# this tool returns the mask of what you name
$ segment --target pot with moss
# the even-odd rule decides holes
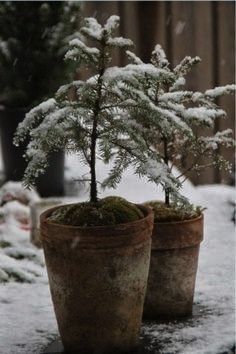
[[[153,213],[150,208],[130,203],[121,198],[114,197],[98,199],[98,186],[96,162],[98,158],[113,164],[116,171],[114,178],[112,172],[108,179],[113,187],[119,182],[122,172],[128,165],[127,155],[121,161],[116,154],[122,134],[124,114],[124,102],[117,85],[117,80],[112,80],[110,67],[112,47],[126,48],[132,44],[130,40],[114,35],[119,22],[118,16],[111,16],[103,27],[93,18],[86,19],[77,37],[70,42],[70,48],[65,58],[72,61],[78,69],[81,63],[92,66],[94,75],[83,81],[79,80],[60,87],[55,97],[44,102],[30,111],[18,129],[15,141],[17,145],[30,132],[30,141],[26,152],[29,162],[25,174],[25,183],[30,186],[38,174],[44,170],[49,152],[59,150],[76,151],[78,157],[89,167],[85,180],[90,182],[90,200],[87,202],[55,207],[44,212],[41,216],[40,227],[41,239],[45,255],[51,293],[60,334],[66,353],[100,353],[120,351],[130,352],[138,343],[150,260],[151,236],[153,225]],[[86,38],[95,43],[95,47],[86,46]]]
[[[170,319],[192,315],[193,302],[195,285],[198,263],[200,244],[203,239],[203,215],[200,209],[197,208],[190,213],[177,210],[172,206],[165,205],[163,202],[149,202],[146,204],[153,208],[154,214],[154,225],[152,237],[152,250],[147,292],[145,301],[144,312],[144,318],[149,319]]]
[[[150,258],[151,235],[153,218],[151,209],[129,203],[124,199],[113,197],[98,200],[94,203],[88,202],[50,209],[41,215],[41,240],[43,244],[52,297],[60,334],[67,353],[97,353],[121,351],[128,352],[135,348],[138,343]]]
[[[222,146],[233,149],[234,143],[231,130],[217,131],[216,121],[221,118],[226,116],[226,112],[217,105],[216,99],[225,94],[234,94],[236,85],[232,84],[200,92],[189,91],[183,88],[186,74],[200,61],[199,57],[192,58],[187,55],[176,67],[172,69],[161,46],[156,44],[151,56],[150,63],[145,63],[132,52],[127,52],[132,63],[119,71],[123,82],[118,86],[131,104],[127,106],[127,112],[130,118],[129,126],[125,129],[133,130],[132,144],[123,147],[129,149],[136,163],[136,171],[163,188],[165,195],[165,203],[155,202],[147,204],[153,208],[155,217],[154,229],[152,239],[152,252],[146,300],[144,308],[144,317],[154,319],[169,318],[173,319],[192,314],[192,309],[200,243],[203,238],[203,220],[202,209],[194,207],[180,192],[184,181],[191,171],[199,174],[202,169],[210,167],[218,167],[225,170],[229,169],[229,163],[221,156]],[[172,173],[175,165],[181,172]],[[201,136],[199,128],[204,132]],[[212,137],[212,131],[217,132]],[[116,72],[117,78],[120,74]]]
[[[37,103],[53,92],[57,87],[59,80],[66,80],[68,67],[59,68],[58,64],[63,57],[65,51],[64,44],[64,39],[75,25],[78,20],[79,11],[79,4],[53,3],[47,1],[43,2],[39,1],[34,3],[28,2],[6,2],[1,4],[0,11],[0,74],[1,78],[0,85],[0,123],[1,145],[4,173],[5,180],[21,181],[26,167],[26,163],[23,156],[26,144],[17,149],[13,144],[14,134],[19,123],[23,121],[26,112]],[[64,195],[64,153],[52,153],[46,173],[37,182],[37,188],[41,196]]]

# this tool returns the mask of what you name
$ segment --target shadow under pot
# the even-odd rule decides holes
[[[0,123],[1,145],[2,156],[5,181],[21,181],[28,163],[23,156],[25,154],[25,150],[27,146],[27,142],[20,144],[18,148],[13,144],[13,140],[18,124],[22,122],[28,110],[25,108],[4,108],[0,110]],[[60,196],[64,196],[64,152],[56,152],[51,154],[49,161],[49,165],[45,173],[39,177],[36,183],[36,187],[41,197]]]
[[[47,218],[57,207],[48,210],[41,215],[41,239],[45,256],[51,294],[60,334],[66,353],[100,353],[131,352],[138,344],[150,260],[151,244],[151,237],[153,225],[153,214],[151,209],[142,206],[138,206],[144,213],[145,217],[137,221],[113,226],[82,227],[62,225],[50,222]]]
[[[175,222],[162,222],[154,224],[152,239],[152,246],[150,267],[147,291],[145,301],[143,318],[156,320],[175,319],[192,315],[193,302],[196,277],[198,265],[198,260],[200,244],[203,239],[203,215],[190,220]]]

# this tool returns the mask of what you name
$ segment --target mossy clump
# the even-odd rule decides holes
[[[97,203],[86,202],[70,205],[62,206],[57,209],[47,219],[56,223],[65,225],[85,227],[97,226],[116,225],[136,221],[143,218],[144,215],[140,209],[135,205],[129,202],[122,198],[118,197],[108,197],[98,201]]]
[[[154,215],[154,223],[157,222],[171,222],[188,220],[193,219],[201,215],[202,209],[199,207],[192,207],[188,209],[183,209],[177,208],[173,205],[167,205],[163,202],[159,201],[150,201],[144,204],[148,206],[149,206],[153,209]]]
[[[10,244],[9,242],[4,240],[0,240],[0,248],[6,248],[11,246],[11,242]]]

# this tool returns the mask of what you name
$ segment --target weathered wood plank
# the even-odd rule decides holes
[[[83,5],[83,15],[87,17],[95,17],[99,22],[104,23],[109,16],[114,15],[118,15],[119,13],[119,2],[117,1],[85,1]]]
[[[124,37],[129,38],[134,42],[135,46],[132,50],[134,50],[137,55],[140,55],[140,43],[139,39],[140,31],[140,27],[138,11],[138,5],[136,1],[121,1],[123,2],[119,2],[119,14],[121,18],[121,35]],[[124,65],[127,64],[127,60],[124,54],[121,59],[121,63]]]
[[[219,49],[218,58],[217,68],[218,74],[218,84],[222,85],[234,82],[235,78],[235,3],[231,1],[223,1],[218,3],[217,9],[218,15],[218,51]],[[219,123],[219,128],[223,130],[229,128],[235,131],[235,96],[225,96],[219,100],[220,105],[226,110],[228,117],[227,119],[222,119]],[[234,162],[234,148],[230,149],[222,148],[221,150],[224,157],[232,163]],[[226,183],[232,182],[232,176],[228,173],[222,171],[220,175],[220,181]]]
[[[187,75],[187,87],[191,90],[204,90],[213,86],[213,66],[212,19],[212,15],[211,2],[193,2],[187,1],[185,2],[175,2],[171,3],[171,17],[172,51],[171,49],[173,66],[177,65],[187,54],[193,57],[197,55],[201,57],[202,62]],[[200,174],[202,175],[191,174],[189,177],[195,184],[210,183],[214,180],[215,172],[213,168],[209,168]],[[199,163],[200,164],[207,164],[209,161],[203,157]],[[199,129],[199,134],[204,134],[205,132]],[[213,134],[212,130],[208,130],[207,134]],[[189,164],[187,160],[185,164]]]
[[[114,15],[119,15],[120,9],[119,2],[117,1],[85,1],[83,5],[83,9],[82,11],[84,16],[87,17],[95,17],[99,22],[103,24],[107,20],[109,16]],[[112,65],[119,65],[121,61],[121,54],[119,50],[114,50]]]
[[[155,35],[156,24],[158,19],[157,15],[158,15],[157,11],[158,7],[158,2],[152,1],[139,1],[138,4],[139,24],[140,22],[139,31],[139,39],[140,55],[141,59],[145,62],[149,62],[151,53],[156,42]],[[145,22],[144,19],[148,19]]]

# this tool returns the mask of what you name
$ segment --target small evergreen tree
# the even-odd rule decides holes
[[[25,173],[25,185],[32,185],[36,177],[46,169],[49,152],[63,149],[77,152],[90,169],[90,201],[96,202],[98,198],[96,171],[96,159],[100,158],[106,163],[112,161],[113,165],[107,178],[101,183],[105,187],[115,187],[120,180],[123,172],[129,165],[133,165],[137,174],[146,176],[157,184],[161,184],[165,192],[165,202],[168,206],[171,200],[177,206],[190,206],[186,198],[181,195],[180,191],[183,181],[180,177],[192,170],[198,172],[205,167],[198,164],[199,159],[202,155],[210,157],[213,165],[223,168],[229,168],[229,164],[220,156],[218,146],[223,145],[227,147],[234,145],[230,129],[218,133],[213,136],[201,136],[195,128],[213,128],[216,119],[227,115],[213,100],[223,94],[234,93],[235,85],[228,85],[209,90],[203,93],[183,90],[182,86],[186,83],[184,77],[200,59],[187,57],[172,70],[161,47],[157,45],[153,51],[150,63],[145,64],[131,51],[126,52],[132,63],[123,68],[110,67],[113,48],[126,48],[134,45],[130,40],[114,35],[119,23],[118,16],[111,16],[103,27],[93,18],[86,18],[84,26],[70,42],[70,47],[65,56],[66,60],[72,61],[77,68],[84,64],[93,74],[87,79],[74,81],[59,88],[55,96],[32,109],[18,128],[15,143],[19,144],[29,134],[31,139],[26,152],[29,163]],[[174,164],[181,169],[183,160],[188,157],[191,163],[177,178],[171,173]],[[96,44],[92,47],[85,44],[87,40]]]
[[[151,57],[151,62],[147,64],[143,63],[134,53],[126,51],[132,63],[121,69],[113,70],[112,79],[119,80],[118,87],[122,94],[129,99],[126,109],[131,121],[136,122],[133,126],[133,151],[142,151],[141,159],[136,153],[136,172],[142,175],[146,175],[150,180],[162,185],[165,193],[165,204],[170,205],[170,199],[178,206],[190,206],[187,200],[179,192],[183,183],[183,176],[191,171],[199,173],[203,169],[213,165],[219,168],[229,170],[231,165],[220,155],[219,146],[233,147],[234,143],[231,129],[218,132],[213,136],[202,136],[197,128],[204,128],[204,132],[213,128],[217,119],[226,117],[226,112],[219,107],[214,101],[223,94],[231,94],[235,92],[235,85],[228,85],[208,90],[204,92],[195,92],[183,89],[185,82],[185,75],[200,61],[199,57],[192,58],[187,56],[172,71],[164,52],[160,45],[156,45]],[[179,176],[175,177],[171,174],[174,165],[182,170]],[[203,156],[209,158],[210,164],[200,165],[199,161]],[[190,162],[184,169],[182,160]]]
[[[71,1],[70,2],[58,1],[53,2],[49,1],[6,1],[0,3],[0,104],[9,107],[26,107],[30,108],[55,92],[59,84],[65,82],[68,77],[68,66],[60,64],[67,48],[65,38],[78,28],[78,23],[80,20],[80,3]]]
[[[99,158],[108,163],[116,151],[112,147],[112,143],[116,147],[115,143],[123,132],[123,122],[126,117],[124,109],[126,103],[117,87],[117,80],[108,79],[109,66],[111,62],[113,48],[127,48],[133,45],[131,40],[115,36],[115,31],[119,24],[119,17],[111,16],[103,27],[93,18],[85,18],[85,24],[77,34],[77,38],[72,39],[69,44],[70,48],[65,55],[65,59],[74,62],[75,66],[85,65],[92,70],[93,75],[84,81],[78,80],[63,86],[57,91],[56,96],[42,103],[30,111],[26,116],[24,121],[19,125],[15,141],[16,145],[30,135],[30,141],[26,153],[29,163],[25,173],[25,182],[27,186],[33,184],[36,177],[46,169],[48,154],[52,151],[64,149],[64,150],[77,152],[90,169],[90,202],[97,202],[98,197],[96,171],[96,159]],[[124,156],[122,163],[123,168],[129,164],[128,156]],[[87,46],[86,40],[93,41],[95,47]]]

